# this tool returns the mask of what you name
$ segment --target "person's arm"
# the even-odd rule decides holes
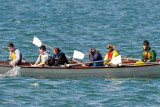
[[[37,66],[40,62],[40,54],[39,57],[38,57],[36,62],[34,62],[36,63],[30,66]]]
[[[89,57],[90,62],[91,61],[94,61],[94,57],[90,52]],[[89,63],[89,66],[93,66],[93,63]]]
[[[142,50],[141,58],[142,62],[144,59],[143,52]]]
[[[106,55],[104,59],[105,60],[109,60],[107,52]],[[108,61],[104,61],[104,65],[108,64]]]
[[[151,59],[148,61],[152,62],[155,62],[156,58],[156,54],[154,50],[152,50],[149,52],[151,55]]]
[[[94,56],[90,56],[90,61],[95,61]]]
[[[112,59],[120,55],[119,54],[117,51],[116,51],[114,51],[113,54]]]
[[[45,63],[43,62],[40,63],[34,66],[38,66],[36,67],[41,66],[45,65]]]
[[[37,66],[41,66],[45,65],[45,64],[49,59],[49,54],[45,53],[43,57],[43,62],[42,62],[38,64],[37,65]]]
[[[57,56],[53,55],[52,61],[52,65],[54,65],[55,61],[55,57]]]

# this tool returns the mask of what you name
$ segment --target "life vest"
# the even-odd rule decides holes
[[[52,56],[50,55],[51,58],[49,58],[51,59],[44,63],[47,65],[51,66],[52,64]],[[44,55],[41,55],[40,58],[40,62],[43,62],[43,59]]]
[[[56,55],[55,59],[57,60],[58,59],[60,54],[64,52],[60,52],[58,55]]]
[[[110,59],[111,61],[113,54],[113,50],[112,52],[108,52],[107,55],[108,55],[108,59]]]
[[[59,55],[55,55],[55,53],[53,57],[54,60],[53,65],[57,66],[60,65],[65,65],[63,64],[68,63],[68,61],[64,53],[61,51],[61,52],[57,54]]]
[[[14,61],[16,58],[16,56],[15,51],[14,51],[10,53],[10,61]]]
[[[143,51],[143,58],[147,60],[150,60],[151,58],[151,54],[147,51]]]
[[[12,52],[10,52],[10,61],[12,61],[16,60],[16,54],[15,53],[16,49]],[[22,53],[21,56],[19,57],[21,57],[19,62],[16,64],[18,65],[22,63]]]
[[[114,52],[116,52],[114,51],[118,52],[119,56],[120,55],[119,51],[115,50],[111,51],[113,52],[108,52],[107,55],[108,55],[108,59],[110,59],[111,60]]]

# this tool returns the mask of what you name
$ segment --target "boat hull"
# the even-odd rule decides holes
[[[143,66],[125,67],[93,67],[79,68],[77,67],[73,68],[69,68],[51,67],[25,67],[25,66],[20,68],[20,72],[21,76],[37,77],[46,78],[72,78],[89,77],[105,77],[103,78],[111,77],[124,78],[129,77],[133,77],[150,78],[159,78],[160,76],[160,65],[154,65],[150,66]],[[0,73],[3,74],[8,71],[12,69],[14,67],[8,66],[0,66]]]

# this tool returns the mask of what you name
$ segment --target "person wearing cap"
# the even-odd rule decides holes
[[[155,62],[156,58],[156,52],[153,50],[151,48],[148,41],[149,40],[145,40],[143,43],[143,47],[142,58],[141,58],[143,62]]]
[[[20,51],[18,49],[14,48],[14,47],[13,43],[9,43],[8,46],[8,48],[10,52],[9,60],[11,65],[13,66],[17,65],[21,65],[22,63],[22,55]]]
[[[39,47],[39,50],[40,54],[35,64],[30,66],[36,67],[47,66],[51,66],[52,62],[52,58],[49,52],[50,51],[46,51],[46,47],[42,45],[42,46]]]
[[[104,61],[104,65],[111,65],[112,64],[111,59],[112,59],[120,55],[118,51],[116,50],[114,45],[110,43],[110,44],[107,45],[108,52],[107,52],[105,57],[104,60],[108,60],[109,61]]]
[[[103,60],[103,59],[99,51],[95,51],[97,50],[95,48],[91,48],[89,51],[89,60],[92,61],[98,61]],[[103,63],[101,62],[97,62],[93,63],[90,63],[89,66],[103,66]]]
[[[60,48],[56,47],[55,47],[53,51],[54,51],[53,60],[53,61],[52,65],[55,66],[60,66],[66,64],[64,63],[68,64],[68,61],[65,55],[61,50]]]

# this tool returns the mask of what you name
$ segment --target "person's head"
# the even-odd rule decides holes
[[[39,50],[40,54],[44,54],[42,53],[46,51],[46,47],[42,45],[42,46],[39,47]]]
[[[148,40],[145,40],[143,43],[143,49],[146,50],[149,46],[149,44]]]
[[[94,54],[96,53],[96,49],[95,48],[91,48],[89,51],[89,53]]]
[[[108,51],[110,52],[114,50],[115,48],[116,47],[112,44],[110,42],[107,46]]]
[[[57,47],[55,47],[54,50],[53,50],[55,55],[58,55],[61,51],[61,49]]]
[[[14,47],[13,43],[9,43],[8,46],[9,51],[13,52],[14,51]]]

